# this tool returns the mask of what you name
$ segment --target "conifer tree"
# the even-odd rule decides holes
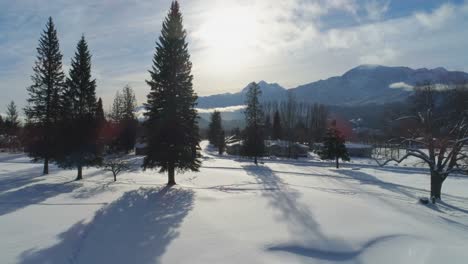
[[[339,161],[340,157],[343,161],[348,161],[350,160],[345,144],[345,140],[338,129],[334,123],[327,131],[324,139],[324,143],[323,148],[319,153],[320,158],[326,160],[335,160],[336,168],[339,168]]]
[[[156,50],[153,60],[153,65],[150,71],[151,79],[147,82],[151,89],[145,106],[147,110],[145,123],[147,138],[147,151],[144,159],[143,168],[159,168],[159,172],[168,172],[168,185],[175,185],[175,170],[181,172],[189,170],[198,171],[201,164],[200,158],[199,135],[197,119],[197,114],[195,107],[197,98],[192,86],[193,77],[191,73],[192,66],[187,46],[186,33],[182,24],[182,15],[177,1],[173,1],[169,12],[162,26],[162,31],[156,46]]]
[[[226,145],[225,132],[226,131],[222,130],[221,131],[218,135],[218,154],[221,155],[223,154],[226,148]]]
[[[98,140],[98,125],[96,116],[97,110],[97,105],[95,92],[96,88],[96,82],[91,75],[91,57],[85,37],[82,36],[77,45],[77,49],[71,62],[71,67],[67,81],[67,87],[65,95],[67,101],[66,108],[67,116],[64,120],[62,128],[62,132],[65,136],[62,141],[63,148],[58,163],[60,167],[67,168],[77,168],[77,176],[76,180],[82,180],[82,168],[86,166],[97,165],[101,161],[99,141]]]
[[[20,122],[19,123],[19,118],[17,108],[14,102],[15,101],[11,101],[9,105],[8,103],[7,110],[7,115],[5,120],[5,124],[7,132],[7,134],[11,135],[15,135],[17,132]]]
[[[261,95],[261,91],[259,86],[254,82],[249,85],[249,89],[246,95],[246,103],[247,107],[245,111],[246,124],[246,128],[244,144],[244,152],[246,156],[254,158],[254,163],[257,164],[257,158],[263,155],[265,150],[264,142],[263,127],[262,121],[264,121],[262,108],[259,102],[259,98]]]
[[[31,78],[33,83],[27,90],[29,95],[28,102],[25,112],[28,122],[34,133],[29,136],[28,144],[27,148],[29,156],[35,161],[40,160],[44,160],[43,174],[48,174],[48,165],[50,160],[54,158],[56,143],[53,141],[57,134],[57,126],[62,110],[61,97],[64,87],[64,74],[62,70],[62,55],[60,51],[57,33],[52,18],[49,18],[45,29],[41,35],[37,52],[38,54],[33,69],[34,73]]]
[[[270,117],[270,114],[267,114],[265,119],[264,128],[264,134],[266,139],[271,139],[272,137],[272,125]]]
[[[103,99],[99,98],[97,103],[96,112],[96,119],[97,123],[101,125],[101,126],[105,124],[106,122],[105,115],[104,113],[102,100]]]
[[[277,140],[282,139],[282,126],[279,112],[280,111],[276,110],[274,115],[273,124],[272,138],[273,140]]]
[[[0,134],[1,136],[4,132],[5,128],[5,126],[2,115],[0,113]]]
[[[211,144],[216,147],[218,147],[219,146],[220,134],[222,131],[222,121],[221,114],[219,111],[215,111],[211,114],[211,118],[208,130],[208,139],[210,143]]]

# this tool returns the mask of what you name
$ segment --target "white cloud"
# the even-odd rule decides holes
[[[376,21],[382,19],[383,17],[387,12],[389,7],[390,1],[381,2],[374,0],[369,0],[371,1],[367,1],[364,5],[364,9],[366,10],[368,19]]]
[[[230,112],[234,112],[242,110],[243,110],[247,107],[244,105],[239,105],[237,106],[222,107],[216,108],[197,108],[197,112],[201,114],[204,113],[212,113],[215,111],[217,111],[223,113]]]
[[[447,3],[434,10],[432,13],[419,12],[415,14],[416,19],[417,17],[418,22],[422,24],[424,26],[430,29],[439,29],[443,27],[447,22],[450,19],[454,16],[455,11],[455,7],[451,4]]]
[[[389,88],[397,89],[401,89],[407,91],[412,91],[414,87],[411,85],[407,84],[403,82],[396,82],[398,83],[393,83],[389,85]]]

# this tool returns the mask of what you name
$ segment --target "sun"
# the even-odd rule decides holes
[[[258,36],[258,23],[255,14],[251,9],[242,7],[232,7],[228,8],[216,8],[205,15],[203,20],[194,35],[197,40],[201,42],[201,46],[207,50],[209,55],[206,59],[211,60],[223,61],[223,67],[234,66],[240,66],[235,64],[240,62],[255,55],[252,50],[255,48]]]

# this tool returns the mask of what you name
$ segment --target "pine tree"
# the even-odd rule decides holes
[[[343,161],[348,161],[350,160],[345,144],[345,140],[338,129],[334,123],[327,131],[324,139],[324,143],[323,148],[319,153],[320,158],[326,160],[335,160],[336,164],[336,168],[339,168],[339,161],[340,157]]]
[[[65,137],[62,141],[63,150],[62,148],[61,156],[58,160],[58,166],[65,168],[77,168],[77,176],[76,180],[82,180],[82,167],[99,164],[101,159],[99,142],[98,137],[98,125],[96,117],[97,109],[97,105],[95,92],[96,88],[96,82],[91,75],[91,56],[84,36],[82,36],[77,45],[77,50],[71,62],[71,67],[67,81],[67,89],[65,94],[67,99],[67,118],[63,121],[62,132]]]
[[[259,102],[259,98],[261,95],[261,91],[259,86],[254,82],[249,85],[249,89],[246,95],[246,103],[247,107],[245,111],[246,125],[246,129],[244,145],[244,152],[246,156],[254,158],[254,163],[257,164],[257,158],[263,155],[265,150],[264,142],[263,129],[263,113],[262,108]]]
[[[16,135],[20,122],[19,123],[19,118],[17,108],[14,102],[15,101],[11,101],[9,105],[7,107],[7,115],[5,121],[5,125],[7,132],[7,134],[12,135]]]
[[[145,125],[148,139],[147,151],[143,165],[144,169],[151,168],[160,168],[160,172],[168,172],[168,185],[176,184],[175,179],[175,170],[182,172],[187,170],[198,171],[201,164],[200,157],[199,137],[197,115],[195,108],[197,97],[193,90],[190,57],[187,46],[186,33],[182,24],[182,15],[177,1],[173,1],[168,15],[163,23],[161,35],[157,44],[152,67],[150,71],[151,79],[147,82],[151,89],[145,106],[147,110]]]
[[[29,94],[28,103],[25,111],[28,122],[34,133],[29,136],[29,143],[27,147],[29,156],[35,160],[44,160],[43,174],[48,174],[48,165],[50,160],[54,158],[56,145],[54,139],[57,133],[57,126],[60,116],[63,112],[61,108],[63,106],[60,99],[64,88],[64,74],[62,70],[62,55],[59,48],[59,43],[55,27],[51,17],[49,19],[46,28],[41,35],[37,50],[38,54],[33,68],[34,74],[31,78],[33,83],[27,90]]]
[[[208,139],[211,145],[217,147],[219,146],[220,134],[222,131],[222,121],[221,114],[219,111],[215,111],[211,114],[211,118],[208,130]]]
[[[272,139],[274,140],[278,140],[282,139],[282,126],[279,111],[277,110],[274,115],[273,124]]]
[[[5,128],[5,123],[4,123],[2,115],[0,113],[0,135],[3,135]]]
[[[97,103],[96,112],[96,119],[97,123],[101,125],[101,126],[105,124],[106,122],[105,115],[104,113],[102,100],[103,99],[99,98]]]
[[[272,125],[270,117],[270,114],[267,114],[265,119],[264,128],[264,134],[266,139],[271,139],[272,137]]]
[[[226,147],[225,132],[226,131],[222,130],[221,131],[218,136],[218,154],[221,155],[224,153]]]

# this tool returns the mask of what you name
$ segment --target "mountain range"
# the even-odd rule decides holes
[[[280,101],[286,99],[288,91],[292,93],[298,101],[303,101],[313,103],[319,103],[329,105],[342,105],[351,106],[371,104],[382,104],[405,100],[412,92],[412,87],[425,82],[429,82],[442,85],[468,83],[468,73],[457,71],[449,71],[441,67],[433,69],[422,68],[420,69],[414,69],[407,67],[392,67],[377,65],[361,65],[348,71],[342,75],[298,86],[298,87],[287,89],[276,83],[268,83],[262,80],[258,83],[262,92],[261,101]],[[198,108],[211,108],[244,105],[244,98],[249,86],[246,87],[236,93],[227,93],[201,97],[198,100]]]

